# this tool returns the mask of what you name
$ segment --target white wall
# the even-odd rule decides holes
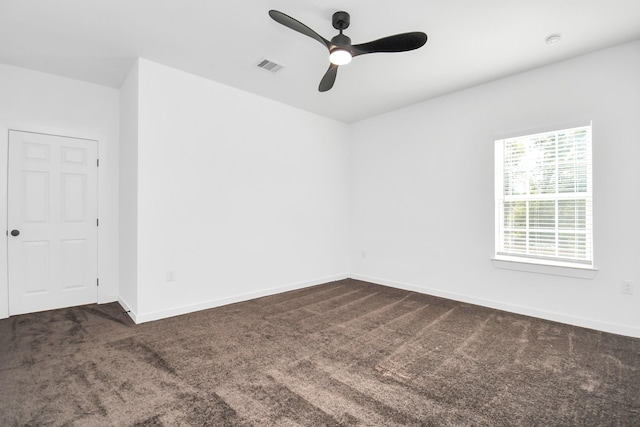
[[[345,277],[348,269],[348,126],[251,94],[145,60],[139,60],[137,208],[137,311],[134,318],[140,322]],[[175,281],[166,281],[167,269],[175,272]]]
[[[137,262],[138,236],[137,232],[138,162],[138,77],[139,69],[137,62],[130,71],[120,90],[120,129],[119,174],[119,252],[119,302],[124,308],[132,313],[137,313],[138,307],[138,291],[137,287],[138,275]]]
[[[354,277],[578,325],[640,337],[640,228],[637,221],[640,208],[640,141],[638,135],[640,120],[640,42],[635,42],[506,78],[354,124],[351,157],[351,270]],[[598,272],[593,280],[497,269],[491,263],[494,247],[493,141],[501,134],[575,122],[593,120],[595,261]],[[621,280],[634,280],[635,296],[621,295]]]
[[[11,66],[0,64],[0,124],[10,129],[58,133],[64,135],[81,136],[100,139],[99,154],[101,165],[99,172],[99,266],[100,284],[98,296],[99,302],[116,301],[118,293],[118,261],[117,257],[118,235],[118,163],[119,91],[100,86]],[[1,275],[0,280],[0,307],[7,306],[6,275]],[[6,157],[0,158],[0,175],[6,176]],[[6,270],[6,256],[0,256],[0,272]],[[6,154],[6,139],[0,140],[0,150]],[[4,209],[0,220],[6,225],[6,209]],[[5,313],[0,308],[0,318]]]

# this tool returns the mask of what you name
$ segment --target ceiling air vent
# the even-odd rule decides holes
[[[267,59],[262,59],[257,65],[258,67],[271,72],[275,73],[282,69],[283,67],[282,65],[278,64]]]

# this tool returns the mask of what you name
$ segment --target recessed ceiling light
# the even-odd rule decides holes
[[[552,45],[557,43],[560,41],[561,37],[561,35],[559,34],[552,34],[546,38],[546,42],[548,45]]]

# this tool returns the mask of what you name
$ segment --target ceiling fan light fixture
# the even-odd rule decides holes
[[[313,39],[320,43],[329,50],[331,63],[321,80],[317,90],[325,93],[333,87],[339,66],[347,64],[356,56],[373,53],[393,53],[411,51],[421,47],[427,42],[427,35],[422,32],[413,32],[397,34],[385,37],[365,43],[353,45],[350,38],[342,32],[350,26],[350,17],[347,12],[339,11],[332,15],[332,26],[340,32],[329,41],[301,22],[277,10],[269,10],[269,16],[276,22]]]
[[[335,65],[345,65],[351,62],[352,58],[351,54],[348,50],[340,48],[336,48],[331,51],[330,56],[330,62]]]

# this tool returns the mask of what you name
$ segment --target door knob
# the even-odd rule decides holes
[[[20,233],[20,231],[16,229],[15,229],[11,231],[11,235],[14,236],[18,236]]]

